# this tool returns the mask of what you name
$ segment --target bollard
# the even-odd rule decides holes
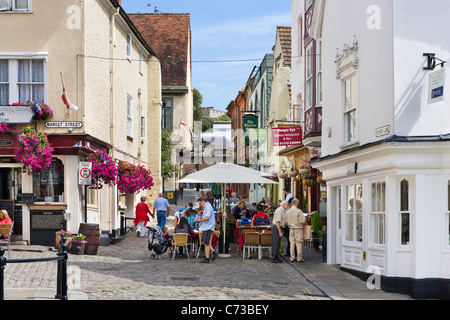
[[[55,298],[62,300],[68,300],[68,296],[67,275],[67,265],[68,255],[67,250],[66,237],[62,233],[60,242],[61,246],[61,251],[57,255],[63,258],[58,260],[57,275],[57,293]]]
[[[3,301],[4,299],[4,271],[6,263],[6,258],[4,257],[5,249],[0,247],[0,301]]]
[[[126,225],[125,212],[120,212],[120,234],[121,236],[125,236],[126,234]]]

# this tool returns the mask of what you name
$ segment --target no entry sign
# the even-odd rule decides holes
[[[79,185],[91,185],[92,183],[92,162],[80,162],[79,165],[78,169]]]

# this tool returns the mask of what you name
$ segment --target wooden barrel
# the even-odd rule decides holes
[[[100,233],[99,224],[94,224],[80,223],[79,229],[78,233],[86,236],[85,252],[83,252],[87,255],[96,255],[98,250],[100,239]]]

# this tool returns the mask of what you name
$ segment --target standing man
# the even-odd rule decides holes
[[[303,212],[297,207],[299,203],[299,199],[294,199],[292,202],[292,206],[286,213],[286,222],[289,227],[290,255],[290,259],[292,262],[295,261],[295,250],[297,247],[297,261],[302,262],[306,261],[302,257],[303,235],[303,227],[305,222],[305,218]]]
[[[218,254],[210,245],[210,240],[214,232],[216,221],[213,209],[211,205],[207,200],[207,199],[202,197],[198,200],[200,204],[203,208],[203,214],[202,218],[197,219],[197,222],[201,224],[198,231],[202,232],[202,243],[205,248],[205,259],[199,263],[210,263],[210,258],[212,253],[212,260],[215,260]]]
[[[293,199],[293,195],[290,192],[289,188],[285,188],[282,190],[284,190],[286,198],[284,199],[289,202],[291,198],[292,199]]]
[[[286,211],[288,207],[288,201],[282,201],[280,206],[275,212],[273,218],[273,226],[272,224],[273,235],[272,250],[270,258],[274,263],[280,263],[283,261],[279,257],[280,243],[283,236],[283,232],[282,228],[284,228],[285,224],[285,219]]]
[[[166,218],[169,216],[170,208],[168,201],[164,198],[162,193],[159,193],[159,198],[157,198],[153,204],[154,213],[156,210],[157,214],[157,218],[158,224],[159,225],[161,229],[165,227],[166,223]]]
[[[150,210],[146,202],[145,203],[147,197],[143,196],[141,198],[141,202],[137,204],[135,211],[135,218],[134,223],[136,227],[137,235],[137,237],[145,237],[146,231],[147,231],[146,226],[148,222],[148,214],[150,214],[154,219],[154,215]]]

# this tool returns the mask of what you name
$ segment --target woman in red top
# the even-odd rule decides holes
[[[0,224],[12,224],[12,220],[10,219],[8,214],[6,210],[0,210]],[[0,239],[4,239],[8,237],[7,233],[6,235],[0,235]]]
[[[146,226],[148,222],[148,214],[150,214],[154,219],[154,215],[150,210],[148,206],[145,202],[147,197],[143,196],[141,198],[141,202],[137,204],[135,214],[136,217],[134,221],[135,227],[136,225],[137,237],[145,237],[146,231],[147,231]]]
[[[263,219],[267,219],[269,218],[267,214],[261,211],[257,212],[257,214],[255,214],[252,221],[252,225],[256,225],[257,219],[259,218]],[[267,225],[270,223],[268,222],[266,223],[264,224]]]

